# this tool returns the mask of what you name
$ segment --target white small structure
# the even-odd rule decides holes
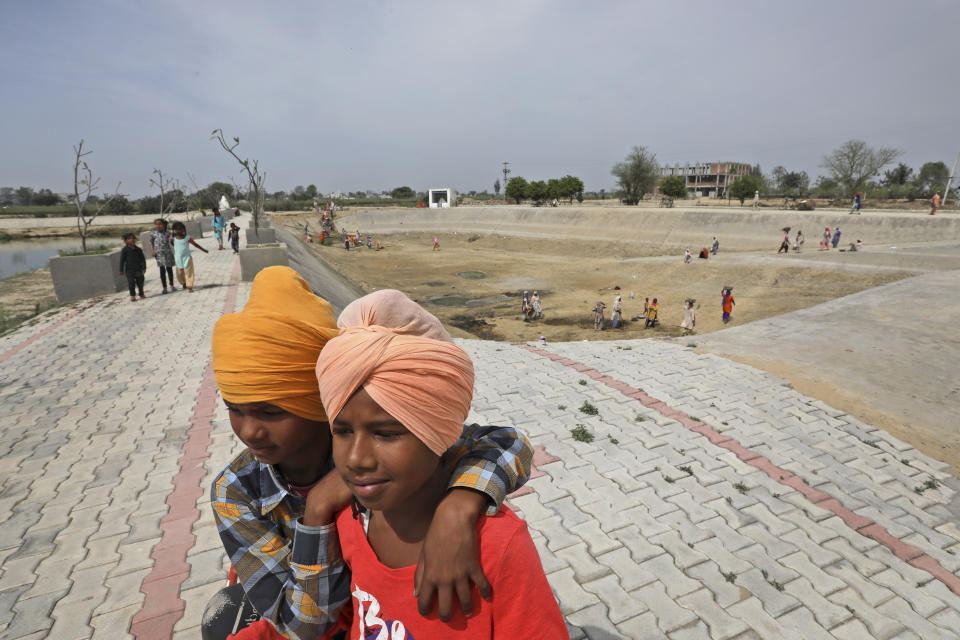
[[[229,211],[231,208],[225,196],[226,195],[222,195],[219,201],[218,208],[221,212]]]
[[[455,205],[456,199],[456,193],[454,189],[450,188],[439,188],[437,189],[429,189],[428,194],[428,203],[430,208],[447,208]]]

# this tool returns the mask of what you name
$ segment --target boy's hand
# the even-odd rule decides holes
[[[478,556],[478,543],[475,526],[477,518],[488,503],[487,495],[468,489],[455,488],[440,502],[424,541],[416,571],[414,596],[418,598],[418,611],[426,617],[431,611],[434,592],[436,591],[439,617],[446,622],[451,618],[454,591],[464,616],[469,616],[473,608],[471,596],[471,582],[476,585],[482,597],[489,601],[492,596],[492,590],[480,566]]]
[[[337,513],[350,502],[353,495],[336,470],[331,470],[309,491],[302,523],[308,526],[322,526],[332,523]]]

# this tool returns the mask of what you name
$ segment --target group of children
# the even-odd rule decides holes
[[[158,217],[154,222],[154,229],[150,235],[150,248],[152,257],[156,260],[162,284],[162,294],[177,290],[174,281],[174,272],[181,287],[193,293],[195,278],[195,268],[190,249],[191,244],[205,253],[209,253],[187,234],[185,224],[176,220],[172,225],[172,233],[168,228],[168,220]],[[147,265],[143,250],[136,245],[136,236],[132,233],[127,233],[122,236],[124,243],[120,258],[120,274],[126,276],[131,302],[136,302],[138,293],[141,300],[146,297],[143,290],[145,273]]]
[[[220,536],[239,581],[213,598],[203,619],[203,638],[376,638],[396,640],[435,638],[565,638],[568,633],[525,523],[501,504],[505,496],[523,485],[529,476],[533,448],[523,435],[510,427],[465,426],[473,393],[474,369],[469,355],[455,344],[438,319],[398,291],[378,291],[348,304],[335,323],[331,305],[315,295],[295,270],[277,265],[257,274],[244,310],[219,319],[213,333],[213,371],[235,433],[246,447],[213,482],[211,501]]]

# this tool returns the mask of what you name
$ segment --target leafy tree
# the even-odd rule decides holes
[[[623,161],[615,164],[611,171],[612,175],[616,177],[627,201],[636,203],[641,199],[644,193],[652,191],[655,187],[659,171],[655,155],[642,146],[635,146]]]
[[[931,194],[942,189],[946,182],[949,176],[949,169],[944,163],[939,162],[927,162],[921,167],[916,180],[916,184],[921,193],[926,194]]]
[[[783,181],[788,172],[785,167],[778,165],[771,172],[769,180],[772,187],[778,194],[784,189]]]
[[[526,180],[519,176],[517,176],[510,179],[507,183],[504,192],[506,197],[512,199],[518,204],[527,196],[527,188],[528,184]]]
[[[526,192],[526,196],[535,203],[543,202],[548,196],[549,191],[547,183],[541,180],[539,181],[532,181],[527,185]]]
[[[0,190],[0,205],[7,206],[14,204],[15,200],[15,190],[11,187],[2,187]]]
[[[306,187],[304,194],[307,199],[313,199],[317,197],[318,193],[318,190],[315,184],[311,184]]]
[[[581,203],[583,198],[584,185],[583,181],[577,177],[568,174],[559,180],[561,197],[567,198],[572,205],[572,200],[576,197]]]
[[[842,189],[845,195],[852,196],[854,192],[863,190],[868,179],[879,174],[880,170],[895,160],[903,152],[897,149],[888,147],[871,148],[863,140],[849,140],[823,158],[821,166],[829,170],[832,177]]]
[[[15,190],[16,198],[16,204],[22,206],[27,206],[31,205],[34,194],[33,188],[21,186]]]
[[[809,185],[809,177],[805,171],[801,172],[789,172],[783,175],[780,185],[781,187],[780,191],[788,193],[793,193],[800,195],[808,189]]]
[[[757,164],[752,167],[751,168],[749,173],[752,175],[760,177],[763,175],[762,170],[760,164]]]
[[[55,205],[60,203],[60,197],[52,192],[50,189],[42,188],[35,193],[32,199],[32,204],[39,205]]]
[[[910,182],[913,172],[912,168],[911,168],[901,161],[895,168],[885,172],[882,184],[885,186],[902,185]]]
[[[827,196],[836,196],[840,191],[840,184],[834,179],[829,177],[819,176],[814,186],[814,190],[818,195]]]
[[[125,215],[134,212],[134,204],[128,200],[123,194],[117,194],[114,198],[110,199],[106,204],[104,208],[104,212],[109,215]]]
[[[563,190],[560,185],[560,181],[556,178],[550,178],[547,182],[547,197],[551,200],[558,200],[563,197]]]
[[[500,178],[496,179],[494,185],[494,189],[495,195],[499,196],[500,192],[501,184],[499,179]]]
[[[760,190],[763,185],[762,180],[759,176],[750,174],[739,177],[729,186],[729,194],[740,201],[740,205],[743,206],[745,199],[753,196],[755,192]]]
[[[667,196],[678,198],[683,198],[687,196],[686,182],[684,178],[680,176],[667,176],[662,179],[658,187],[660,192]]]
[[[293,199],[298,200],[304,200],[306,197],[306,192],[304,186],[299,185],[294,188],[292,193]]]
[[[408,199],[413,198],[415,194],[412,188],[408,186],[402,186],[396,188],[391,191],[391,197],[398,199]]]

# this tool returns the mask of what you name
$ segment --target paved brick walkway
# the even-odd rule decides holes
[[[479,371],[472,420],[515,424],[537,445],[535,477],[509,501],[527,520],[574,638],[960,638],[960,530],[952,505],[955,482],[940,464],[874,428],[799,394],[762,372],[672,344],[650,341],[568,343],[539,347],[463,340]],[[237,282],[236,258],[228,251],[197,255],[198,290],[129,303],[124,293],[65,308],[0,339],[0,638],[194,638],[207,598],[224,584],[226,564],[210,513],[208,491],[212,478],[239,449],[209,374],[209,338],[216,317],[245,303],[250,285]],[[594,441],[578,442],[570,432],[582,424]],[[147,291],[157,293],[156,271],[150,265]]]

